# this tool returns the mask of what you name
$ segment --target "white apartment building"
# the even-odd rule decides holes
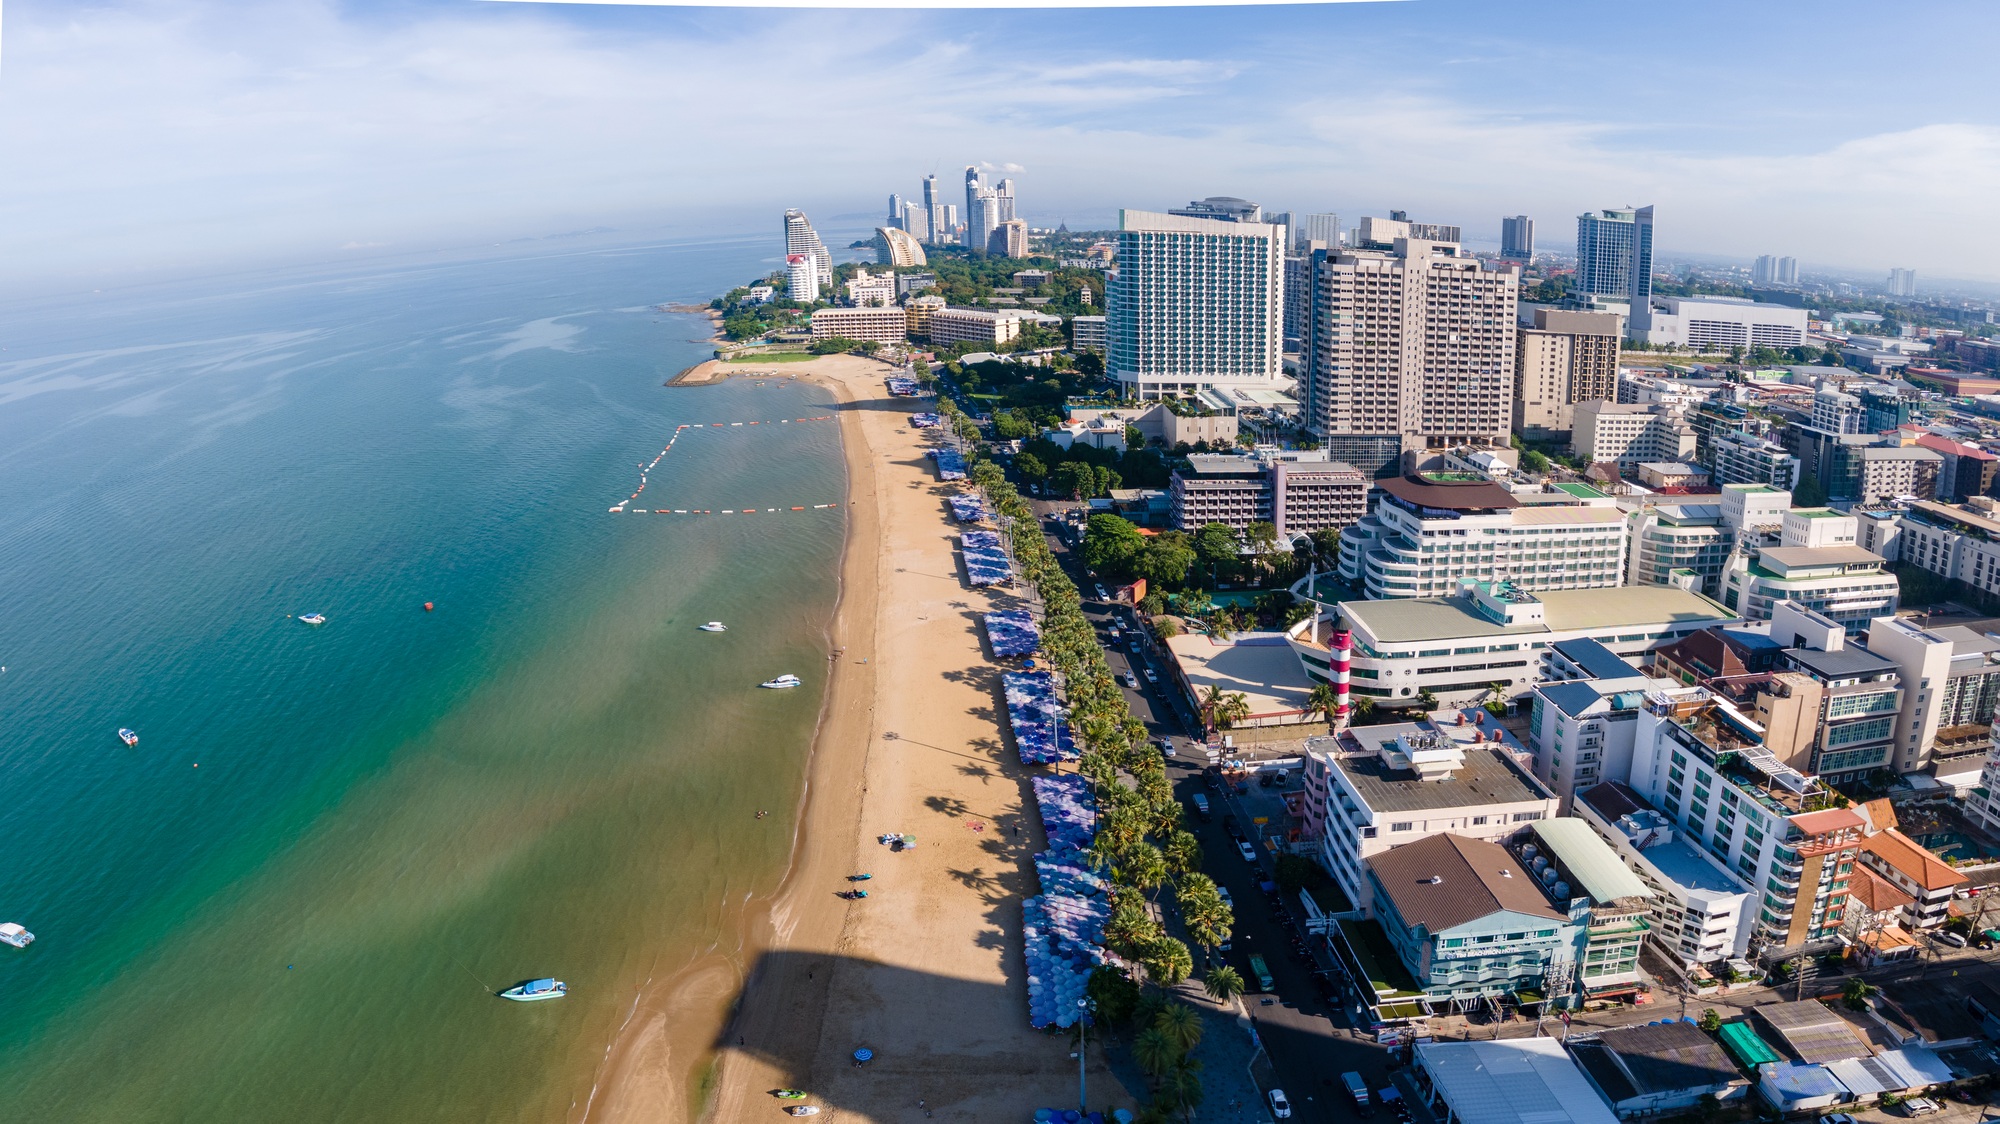
[[[1933,450],[1919,446],[1891,446],[1865,447],[1859,451],[1860,459],[1857,502],[1865,504],[1908,499],[1931,500],[1936,498],[1944,458]]]
[[[1575,405],[1571,445],[1572,453],[1593,463],[1617,463],[1623,472],[1635,472],[1641,463],[1660,461],[1686,462],[1695,459],[1698,435],[1679,412],[1662,406],[1591,401]]]
[[[932,310],[928,318],[928,336],[931,343],[941,346],[962,342],[990,344],[1004,344],[1019,338],[1024,316],[1014,311],[946,307]]]
[[[905,310],[892,304],[888,306],[848,307],[833,307],[814,310],[811,316],[811,330],[815,340],[836,338],[883,343],[900,343],[906,340],[908,320]]]
[[[1574,815],[1590,826],[1654,892],[1648,911],[1654,926],[1648,937],[1659,951],[1689,968],[1741,956],[1748,952],[1751,927],[1744,923],[1745,907],[1759,896],[1744,881],[1677,833],[1675,824],[1623,783],[1608,781],[1580,792],[1572,806]]]
[[[1125,209],[1116,242],[1117,269],[1107,288],[1106,369],[1129,396],[1148,399],[1189,395],[1212,386],[1278,388],[1282,375],[1283,227],[1254,221],[1235,222]]]
[[[1374,700],[1378,706],[1415,706],[1427,692],[1446,707],[1481,702],[1498,682],[1510,697],[1522,696],[1539,675],[1547,652],[1556,644],[1575,639],[1594,639],[1619,656],[1631,657],[1712,626],[1741,623],[1741,618],[1706,596],[1673,587],[1628,587],[1562,590],[1535,594],[1511,585],[1468,583],[1466,590],[1449,598],[1410,598],[1324,603],[1321,613],[1288,629],[1286,637],[1311,682],[1330,682],[1331,643],[1337,630],[1345,630],[1353,646],[1350,662],[1350,694]],[[1293,593],[1312,599],[1303,581]]]
[[[1107,348],[1107,338],[1106,317],[1101,315],[1080,315],[1072,318],[1073,337],[1071,342],[1076,350],[1095,350],[1101,353]]]
[[[812,264],[811,268],[813,299],[833,283],[833,265],[830,254],[803,211],[789,208],[784,215],[785,251],[788,261],[796,254],[809,258]],[[794,286],[792,299],[804,302],[806,298],[797,296],[799,290]]]
[[[1629,515],[1630,558],[1627,576],[1628,584],[1664,586],[1678,583],[1680,573],[1693,573],[1698,590],[1713,597],[1717,594],[1725,564],[1736,543],[1736,534],[1724,520],[1722,506],[1715,503],[1669,503],[1641,506]]]
[[[1901,559],[1940,576],[1964,582],[1984,592],[2000,595],[2000,507],[1989,497],[1975,497],[1958,506],[1924,500],[1910,505],[1901,518],[1896,543]]]
[[[787,276],[788,298],[801,304],[810,304],[819,300],[821,292],[820,270],[815,258],[809,253],[795,253],[787,255]]]
[[[1896,663],[1906,689],[1896,724],[1892,765],[1899,774],[1930,772],[1940,785],[1962,792],[1975,787],[1992,748],[1996,707],[2000,709],[2000,642],[1961,626],[1921,628],[1910,621],[1886,615],[1870,624],[1866,647],[1876,655]]]
[[[891,273],[870,274],[864,269],[859,269],[845,284],[845,293],[849,304],[855,307],[886,307],[896,305],[898,296],[895,275]]]
[[[1323,438],[1371,436],[1395,439],[1406,450],[1441,450],[1460,446],[1507,447],[1513,417],[1519,273],[1489,268],[1453,244],[1405,238],[1388,250],[1313,251],[1312,305],[1298,390],[1304,426]]]
[[[1716,434],[1712,442],[1712,468],[1717,484],[1758,483],[1789,491],[1796,488],[1801,467],[1798,458],[1773,441],[1741,431],[1724,431]]]
[[[875,247],[879,264],[894,267],[919,267],[927,265],[927,258],[919,235],[897,227],[879,227],[875,233]]]
[[[1254,522],[1272,522],[1281,542],[1296,534],[1351,525],[1365,514],[1369,479],[1351,466],[1329,459],[1323,451],[1295,451],[1257,455],[1190,455],[1188,469],[1173,472],[1170,491],[1174,528],[1191,533],[1207,523],[1223,523],[1241,532]]]
[[[1343,579],[1364,589],[1371,598],[1446,596],[1457,592],[1463,581],[1509,581],[1526,590],[1553,590],[1615,586],[1623,583],[1627,527],[1613,500],[1581,485],[1544,492],[1513,492],[1489,481],[1412,475],[1375,481],[1381,497],[1373,513],[1342,532],[1339,567]],[[1523,498],[1553,502],[1523,503]]]
[[[1775,604],[1787,602],[1818,612],[1840,623],[1849,632],[1859,632],[1875,617],[1893,614],[1899,603],[1899,585],[1895,575],[1883,571],[1884,559],[1857,546],[1814,547],[1753,547],[1732,555],[1722,577],[1722,602],[1752,620],[1770,620]]]
[[[1558,816],[1560,801],[1516,760],[1525,751],[1494,721],[1481,710],[1477,721],[1460,726],[1424,722],[1355,727],[1337,736],[1306,739],[1304,768],[1307,835],[1317,836],[1320,858],[1352,903],[1372,916],[1374,907],[1365,861],[1403,844],[1446,832],[1497,844],[1529,823]]]
[[[1836,547],[1851,547],[1857,545],[1858,521],[1855,517],[1823,507],[1788,509],[1781,519],[1781,546],[1817,549]]]
[[[1791,494],[1789,490],[1762,483],[1753,482],[1739,483],[1731,482],[1721,484],[1720,502],[1724,521],[1740,539],[1747,535],[1781,534],[1785,516],[1791,507]]]
[[[1637,714],[1647,691],[1675,686],[1674,681],[1652,678],[1593,639],[1578,639],[1556,643],[1545,655],[1546,671],[1530,692],[1530,721],[1526,735],[1536,777],[1568,804],[1576,794],[1595,785],[1607,776],[1622,777],[1629,773]]]
[[[1782,349],[1800,346],[1806,342],[1808,313],[1805,309],[1738,298],[1714,296],[1686,297],[1656,297],[1652,297],[1652,314],[1642,338],[1653,344],[1719,352],[1738,346],[1746,350],[1761,346]]]

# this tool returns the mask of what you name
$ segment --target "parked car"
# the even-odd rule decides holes
[[[1209,822],[1211,818],[1210,806],[1207,797],[1199,792],[1191,795],[1190,800],[1196,810],[1199,819],[1203,822]]]
[[[1100,584],[1096,584],[1093,589],[1098,600],[1105,601],[1111,600],[1107,590]]]
[[[1913,1118],[1933,1114],[1942,1110],[1942,1106],[1936,1102],[1924,1097],[1912,1097],[1902,1102],[1902,1108],[1905,1115]]]
[[[1137,689],[1139,685],[1137,677],[1128,671],[1122,675],[1122,681],[1127,688],[1133,689]]]
[[[1292,1109],[1282,1090],[1274,1088],[1267,1092],[1267,1097],[1273,1117],[1279,1119],[1286,1119],[1292,1117]]]
[[[1256,863],[1258,856],[1256,850],[1248,841],[1238,840],[1237,845],[1240,853],[1247,862]]]
[[[1144,669],[1144,677],[1150,683],[1157,684],[1158,678],[1155,669],[1148,667]]]
[[[1817,1124],[1859,1124],[1853,1115],[1844,1113],[1821,1115],[1817,1120]]]
[[[1176,757],[1177,753],[1176,749],[1171,738],[1167,737],[1163,737],[1158,739],[1157,743],[1164,757]]]
[[[1939,934],[1937,938],[1940,942],[1955,948],[1964,948],[1967,944],[1966,938],[1959,933],[1946,931]]]

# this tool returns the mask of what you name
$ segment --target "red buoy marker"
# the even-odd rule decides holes
[[[434,605],[433,603],[428,601],[423,604],[424,611],[429,612],[433,611]]]

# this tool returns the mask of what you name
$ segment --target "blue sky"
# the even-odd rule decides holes
[[[1395,207],[1493,237],[1501,214],[1530,213],[1548,241],[1568,241],[1582,209],[1653,202],[1664,249],[1692,254],[1792,253],[1805,263],[1875,273],[1906,265],[1926,276],[2000,280],[2000,227],[1990,216],[2000,177],[2000,106],[1985,78],[2000,11],[1985,3],[1660,3],[1413,0],[1402,3],[1146,10],[812,11],[592,7],[451,0],[340,3],[335,0],[16,0],[5,8],[0,137],[10,161],[0,184],[0,284],[83,282],[451,247],[602,225],[652,233],[775,229],[781,208],[800,205],[826,225],[854,225],[932,170],[955,186],[966,163],[1016,165],[1024,216],[1037,223],[1109,224],[1118,207],[1159,208],[1209,193],[1251,196],[1274,209],[1337,210],[1345,220]]]

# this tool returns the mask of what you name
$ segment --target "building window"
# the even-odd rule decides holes
[[[1476,826],[1489,824],[1489,817],[1482,815],[1473,817],[1471,823]]]
[[[1537,810],[1533,812],[1527,812],[1515,813],[1512,817],[1512,821],[1517,823],[1535,821],[1539,820],[1543,818],[1543,814]]]
[[[1400,822],[1391,822],[1390,827],[1391,832],[1407,832],[1412,830],[1413,823],[1409,821],[1404,821]]]

